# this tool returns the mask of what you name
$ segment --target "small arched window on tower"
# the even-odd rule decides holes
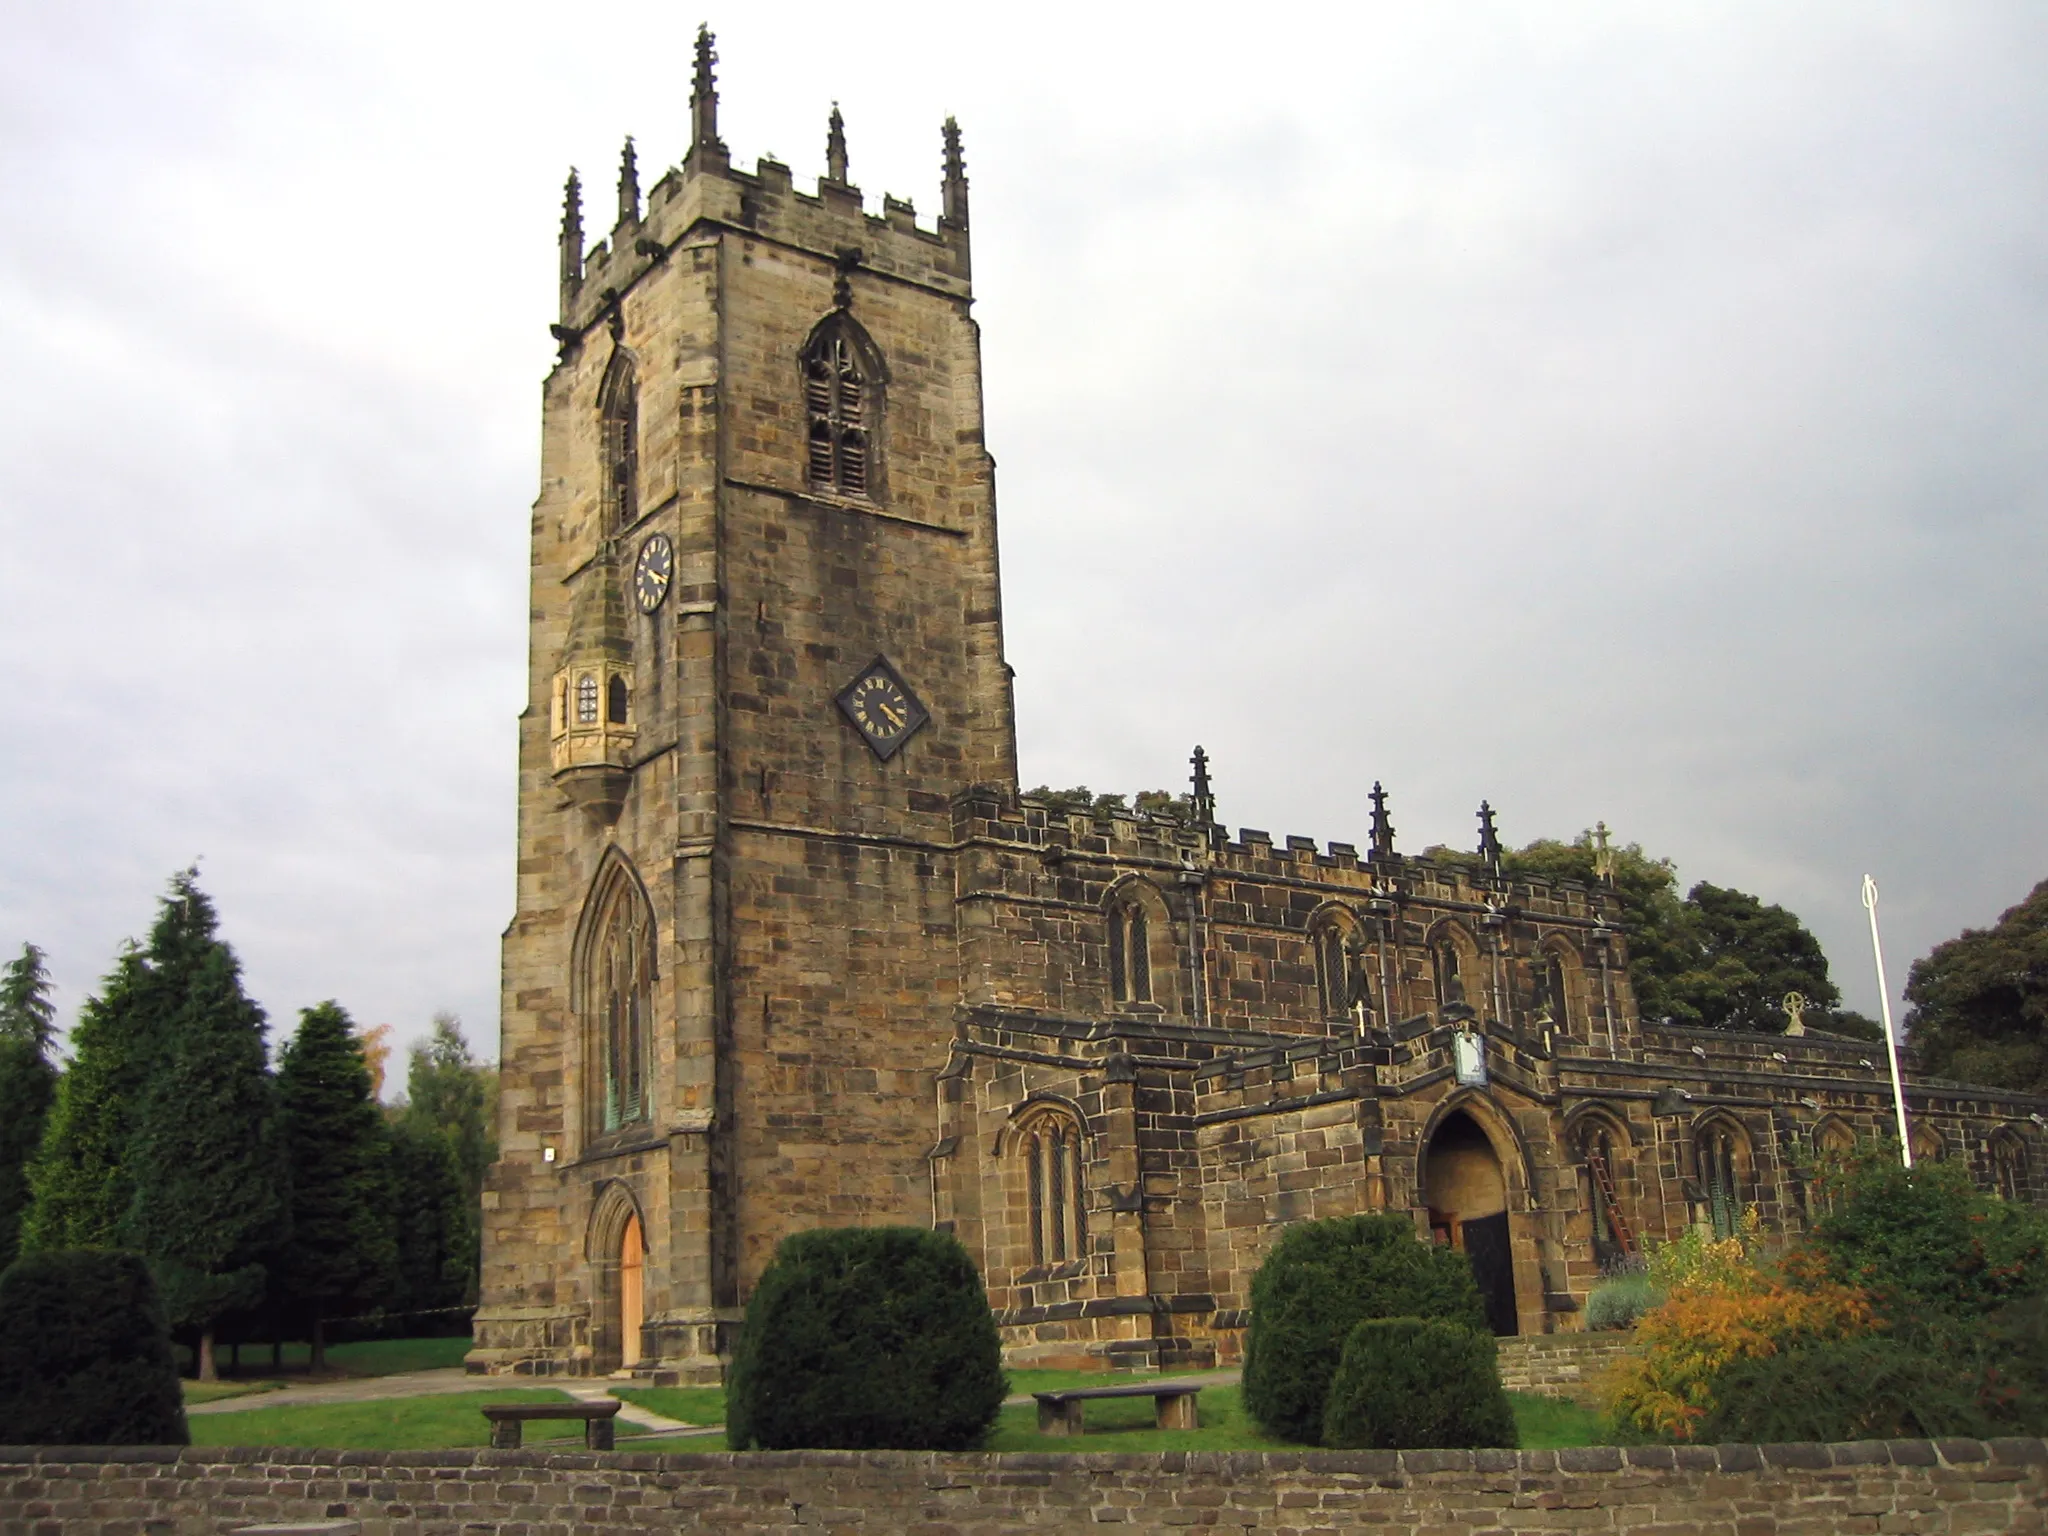
[[[1108,911],[1110,988],[1113,1000],[1120,1003],[1151,1001],[1152,995],[1148,926],[1146,911],[1142,903],[1132,897],[1112,902]]]
[[[1058,1110],[1041,1110],[1023,1126],[1017,1143],[1025,1164],[1031,1260],[1036,1265],[1059,1264],[1082,1256],[1085,1236],[1085,1207],[1082,1171],[1082,1140],[1079,1126],[1071,1115]]]
[[[1346,932],[1337,922],[1327,922],[1317,932],[1314,943],[1319,1000],[1322,1017],[1326,1020],[1338,1020],[1348,1016],[1354,999],[1350,963],[1346,948]]]
[[[1543,953],[1541,979],[1544,993],[1541,1012],[1548,1012],[1547,1027],[1559,1036],[1571,1036],[1574,1023],[1571,1011],[1570,973],[1563,957],[1554,949]]]
[[[1719,1119],[1707,1122],[1698,1133],[1697,1151],[1700,1187],[1714,1237],[1724,1239],[1736,1236],[1744,1210],[1742,1168],[1745,1155],[1738,1132],[1730,1123]]]
[[[598,706],[599,692],[598,680],[594,674],[586,673],[579,676],[576,683],[576,702],[575,717],[578,724],[587,725],[597,723],[599,714]]]
[[[599,394],[605,523],[607,534],[628,526],[637,519],[637,381],[633,354],[622,346],[613,352]]]
[[[841,309],[818,324],[801,356],[807,424],[807,478],[812,488],[863,498],[874,498],[879,487],[877,452],[884,372],[879,352],[858,322]]]
[[[629,695],[628,684],[623,676],[614,673],[609,680],[607,690],[607,719],[610,724],[625,725],[629,721]]]

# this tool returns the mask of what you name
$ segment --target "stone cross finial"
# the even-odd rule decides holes
[[[727,151],[717,132],[717,97],[714,68],[717,61],[713,35],[706,24],[701,24],[696,38],[694,71],[691,98],[692,126],[691,153],[707,152],[722,155]]]
[[[960,129],[956,119],[950,116],[945,120],[942,130],[944,149],[943,167],[944,171],[942,218],[945,222],[964,228],[968,222],[968,181],[966,176]]]
[[[1502,850],[1495,825],[1495,813],[1487,801],[1483,800],[1477,814],[1480,827],[1479,854],[1497,872],[1502,862]]]
[[[618,184],[618,221],[621,225],[638,222],[640,215],[640,192],[634,139],[629,134],[624,141]]]
[[[827,170],[827,179],[843,184],[848,181],[848,156],[844,130],[844,122],[838,103],[834,102],[828,122],[828,136],[826,152]]]
[[[1393,857],[1395,829],[1390,820],[1386,807],[1388,796],[1380,782],[1376,780],[1368,797],[1372,803],[1370,844],[1372,860],[1379,861]]]
[[[572,289],[580,284],[583,274],[583,244],[580,181],[576,170],[572,167],[565,184],[563,210],[560,234],[560,281],[564,289]]]
[[[1609,845],[1609,833],[1604,821],[1597,822],[1594,834],[1594,870],[1596,877],[1604,882],[1612,883],[1614,862],[1612,850]]]

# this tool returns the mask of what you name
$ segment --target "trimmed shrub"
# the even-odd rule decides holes
[[[1404,1317],[1363,1321],[1349,1335],[1328,1392],[1321,1443],[1338,1449],[1388,1449],[1514,1447],[1518,1443],[1514,1415],[1499,1377],[1495,1342],[1491,1335],[1457,1323]]]
[[[137,1254],[99,1250],[51,1250],[27,1254],[0,1275],[0,1426],[18,1443],[58,1445],[189,1444],[178,1375],[165,1324],[147,1266]]]
[[[1585,1311],[1586,1326],[1590,1330],[1618,1330],[1632,1327],[1639,1316],[1664,1301],[1664,1292],[1645,1274],[1624,1274],[1602,1281],[1589,1295]]]
[[[972,1449],[993,1426],[1007,1389],[998,1335],[980,1277],[967,1251],[952,1236],[915,1227],[819,1229],[785,1238],[752,1295],[728,1379],[727,1435],[735,1449]]]
[[[1485,1311],[1465,1254],[1420,1240],[1408,1216],[1387,1213],[1304,1222],[1288,1227],[1253,1279],[1242,1394],[1248,1411],[1272,1435],[1315,1444],[1321,1434],[1329,1385],[1351,1332],[1367,1319],[1398,1317],[1439,1319],[1487,1334]]]

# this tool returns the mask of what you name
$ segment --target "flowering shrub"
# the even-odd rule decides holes
[[[1662,1246],[1651,1258],[1651,1273],[1674,1275],[1666,1301],[1639,1317],[1635,1331],[1644,1353],[1617,1365],[1606,1380],[1613,1426],[1624,1433],[1684,1441],[1715,1407],[1716,1377],[1734,1361],[1767,1357],[1797,1346],[1866,1335],[1880,1327],[1878,1315],[1865,1292],[1826,1277],[1815,1263],[1797,1252],[1775,1268],[1766,1268],[1755,1254],[1761,1234],[1752,1220],[1746,1233],[1719,1241],[1693,1234]]]

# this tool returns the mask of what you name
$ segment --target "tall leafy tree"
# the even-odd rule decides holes
[[[56,1095],[59,1075],[51,1056],[55,1017],[43,952],[31,942],[0,974],[0,1271],[12,1263],[19,1252],[22,1222],[30,1201],[27,1167],[38,1148]]]
[[[455,1303],[474,1298],[480,1258],[481,1192],[486,1171],[497,1156],[495,1135],[496,1069],[475,1059],[455,1014],[437,1013],[429,1038],[410,1051],[406,1107],[400,1121],[414,1137],[438,1139],[447,1147],[464,1193],[462,1222],[448,1227],[448,1241],[460,1243],[455,1262],[464,1279]],[[411,1164],[420,1177],[428,1177],[428,1163],[422,1157]]]
[[[1912,966],[1905,994],[1910,1008],[1905,1027],[1921,1063],[1931,1073],[2000,1088],[2031,1093],[2048,1092],[2048,881],[2044,881],[1989,929],[1969,930],[1942,944]]]
[[[475,1059],[456,1014],[436,1013],[428,1039],[412,1048],[409,1061],[406,1117],[434,1128],[449,1140],[466,1188],[473,1200],[480,1194],[485,1173],[497,1155],[492,1115],[495,1108],[495,1069]]]
[[[325,1320],[385,1303],[396,1277],[391,1150],[387,1130],[373,1094],[373,1077],[348,1015],[332,1000],[303,1011],[298,1031],[284,1051],[277,1078],[280,1125],[290,1187],[290,1238],[281,1255],[281,1280],[294,1308],[311,1326],[313,1368],[324,1368]]]
[[[189,869],[173,878],[148,947],[150,1006],[162,1019],[163,1041],[140,1101],[128,1150],[134,1195],[119,1230],[123,1240],[149,1258],[171,1326],[197,1334],[199,1377],[214,1379],[214,1334],[222,1317],[255,1306],[263,1296],[267,1260],[279,1244],[287,1214],[274,1082],[269,1074],[264,1012],[243,993],[238,962],[218,933],[215,911]]]
[[[63,1077],[39,1148],[27,1171],[32,1203],[23,1223],[22,1244],[27,1250],[116,1247],[120,1228],[134,1198],[129,1151],[139,1104],[158,1046],[148,996],[152,980],[145,954],[130,942],[94,995],[88,997],[70,1036],[72,1060]]]

